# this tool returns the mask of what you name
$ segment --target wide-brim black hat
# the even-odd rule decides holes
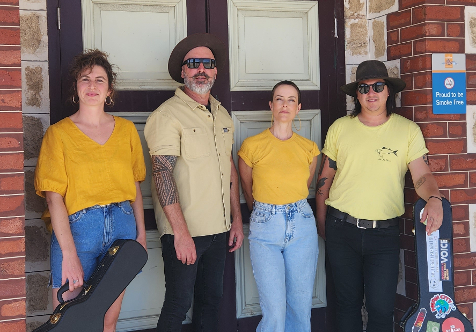
[[[219,72],[225,69],[225,64],[227,56],[226,48],[225,44],[214,35],[207,33],[197,33],[186,37],[177,44],[171,53],[168,63],[168,70],[171,77],[176,81],[180,83],[184,83],[184,79],[181,77],[182,65],[185,55],[194,48],[199,47],[206,47],[211,50],[215,58],[218,72]]]
[[[384,63],[380,61],[376,60],[367,60],[360,63],[357,69],[356,74],[356,81],[345,85],[341,86],[341,90],[347,94],[351,96],[356,97],[357,86],[361,81],[369,79],[383,79],[391,84],[392,84],[394,92],[397,93],[401,91],[405,88],[406,84],[402,79],[398,78],[389,77],[387,69]]]

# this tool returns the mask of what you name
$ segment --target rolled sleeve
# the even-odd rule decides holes
[[[42,197],[45,197],[45,191],[50,191],[55,192],[64,197],[67,189],[67,176],[65,167],[65,163],[62,140],[60,133],[53,127],[49,127],[44,136],[35,172],[35,178],[34,182],[35,186],[36,194]]]
[[[181,136],[181,132],[177,122],[165,112],[160,110],[156,110],[148,117],[144,130],[144,134],[149,150],[149,155],[169,155],[180,156],[181,154],[180,146]]]

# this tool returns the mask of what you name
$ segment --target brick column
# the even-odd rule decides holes
[[[25,272],[24,204],[23,138],[21,100],[21,66],[19,0],[0,0],[0,332],[20,332],[26,330],[25,317]]]
[[[473,319],[473,303],[476,299],[476,272],[476,255],[470,252],[469,212],[468,205],[476,202],[476,156],[467,153],[466,142],[466,114],[435,115],[432,111],[432,98],[431,53],[465,53],[465,5],[475,5],[475,1],[464,1],[446,0],[447,5],[435,4],[435,1],[409,0],[399,0],[399,11],[387,15],[388,41],[387,55],[389,60],[400,59],[401,76],[408,85],[402,95],[402,114],[420,125],[428,147],[430,168],[435,176],[442,193],[453,204],[454,255],[455,275],[455,300],[458,304],[458,308],[471,320]],[[412,217],[412,205],[417,198],[409,176],[406,182],[406,207],[405,220],[401,239],[402,247],[405,251],[405,279],[406,297],[397,294],[396,322],[400,319],[404,312],[418,296],[417,279]],[[469,71],[476,71],[476,55],[467,55],[468,85],[468,104],[476,104],[476,94],[469,88],[476,88],[475,80],[469,80],[475,75]],[[402,331],[398,326],[395,331]]]

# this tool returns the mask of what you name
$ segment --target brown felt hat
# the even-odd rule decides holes
[[[345,85],[341,86],[341,90],[347,94],[351,96],[356,97],[356,93],[359,82],[369,79],[383,79],[392,85],[393,88],[396,94],[401,91],[405,88],[406,84],[402,79],[389,77],[387,69],[384,63],[380,61],[376,60],[367,60],[360,63],[357,69],[356,74],[356,81]]]
[[[171,77],[176,81],[180,83],[184,83],[184,79],[181,77],[182,65],[185,55],[194,48],[199,47],[206,47],[211,50],[215,58],[218,72],[219,72],[225,69],[225,63],[227,55],[225,44],[214,35],[207,33],[197,33],[186,37],[177,44],[171,53],[168,63],[168,70]]]

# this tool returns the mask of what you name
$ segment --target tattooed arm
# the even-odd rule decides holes
[[[152,155],[153,176],[159,201],[172,228],[174,235],[174,243],[177,259],[188,265],[193,264],[197,258],[195,244],[190,234],[179,203],[179,197],[177,187],[174,179],[173,172],[177,160],[177,156]]]
[[[427,202],[420,221],[421,222],[427,221],[426,230],[428,234],[430,234],[441,226],[443,215],[442,203],[438,198],[429,198],[432,196],[441,197],[436,180],[432,174],[428,165],[427,157],[426,155],[409,163],[408,165],[417,194]]]
[[[336,162],[323,154],[321,164],[318,175],[316,190],[316,217],[319,235],[325,240],[325,223],[327,208],[325,201],[329,196],[329,191],[333,181],[337,168]]]

